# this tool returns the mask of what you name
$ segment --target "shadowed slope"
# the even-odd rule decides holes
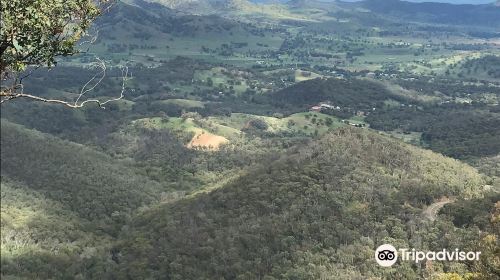
[[[380,270],[372,258],[373,250],[385,241],[401,246],[431,246],[441,241],[431,237],[425,241],[414,236],[426,236],[428,222],[422,219],[421,213],[425,205],[442,196],[472,197],[480,193],[484,182],[476,170],[457,161],[366,131],[348,128],[329,135],[273,162],[267,163],[215,191],[169,205],[163,205],[135,219],[134,230],[119,247],[121,270],[118,276],[135,278],[143,274],[153,278],[202,279],[330,279],[362,278],[381,276],[404,279],[414,278],[423,272],[404,263],[396,270]]]
[[[41,192],[48,198],[60,202],[65,207],[86,219],[110,218],[112,214],[119,215],[127,215],[135,209],[154,200],[156,195],[163,189],[159,184],[137,174],[135,170],[124,162],[114,160],[108,156],[81,145],[64,140],[2,120],[1,127],[1,169],[2,175],[24,183],[30,188]]]

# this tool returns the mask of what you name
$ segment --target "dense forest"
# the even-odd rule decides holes
[[[497,140],[500,136],[498,128],[500,124],[500,115],[496,112],[491,112],[486,108],[457,105],[449,105],[447,106],[437,106],[429,107],[424,109],[403,107],[377,111],[368,116],[367,119],[373,129],[388,130],[400,129],[406,132],[414,131],[422,132],[422,140],[424,144],[433,150],[455,158],[465,158],[474,156],[478,157],[495,155],[500,152],[500,145]]]
[[[373,108],[382,108],[384,100],[391,99],[404,100],[404,98],[393,94],[380,84],[365,80],[355,79],[315,79],[299,83],[272,94],[270,97],[272,103],[279,107],[291,108],[295,108],[299,110],[306,110],[320,102],[330,102],[341,109],[346,109],[350,110],[353,115],[357,110],[372,111]]]
[[[484,186],[491,180],[464,164],[362,129],[346,128],[294,147],[280,156],[268,159],[266,164],[258,164],[206,194],[168,193],[170,188],[136,175],[140,169],[124,162],[112,160],[101,154],[3,121],[2,134],[9,134],[2,141],[2,184],[2,200],[5,210],[2,220],[3,251],[2,264],[4,273],[26,277],[59,278],[77,276],[84,279],[102,279],[151,277],[161,279],[210,279],[220,274],[227,278],[256,279],[291,278],[300,279],[373,276],[405,279],[457,269],[453,264],[432,268],[403,265],[390,270],[377,268],[370,254],[376,244],[383,242],[431,249],[452,244],[471,246],[490,233],[496,233],[490,222],[490,214],[499,195],[492,193],[483,201]],[[430,223],[421,213],[426,206],[443,196],[467,199],[453,207],[463,210],[445,210],[438,224]],[[152,155],[137,154],[137,161],[147,159],[154,166],[155,155],[173,154],[173,150],[154,150],[154,142],[150,142]],[[32,181],[29,173],[20,172],[15,162],[32,164],[38,180]],[[483,208],[471,211],[472,201],[482,201]],[[101,180],[88,181],[87,176],[96,177],[105,170]],[[472,263],[459,271],[477,270]],[[65,251],[55,257],[52,253],[55,247]],[[28,219],[26,224],[18,222],[18,214]],[[448,236],[440,241],[433,238],[434,234]],[[13,158],[13,152],[24,151],[19,157]],[[75,259],[84,259],[65,269]],[[16,266],[31,267],[21,272]],[[51,232],[58,229],[59,234],[56,238]],[[151,207],[158,198],[163,202]],[[30,265],[36,258],[38,265]],[[148,185],[150,193],[143,192]],[[86,187],[73,188],[75,184]]]
[[[263,166],[254,169],[220,189],[188,200],[158,207],[136,218],[130,231],[123,234],[124,241],[115,247],[119,254],[119,276],[125,278],[150,277],[160,279],[212,279],[219,276],[229,279],[338,279],[367,277],[385,277],[393,279],[408,279],[448,270],[453,265],[438,267],[413,266],[406,263],[389,270],[378,269],[371,257],[373,246],[386,242],[406,246],[432,249],[453,244],[465,244],[484,235],[475,229],[458,229],[446,218],[436,226],[422,218],[422,209],[432,201],[443,196],[474,197],[480,194],[485,183],[476,171],[459,162],[357,129],[342,129]],[[482,216],[486,221],[495,199],[490,199]],[[481,227],[490,229],[482,220]],[[435,235],[444,237],[434,240]]]

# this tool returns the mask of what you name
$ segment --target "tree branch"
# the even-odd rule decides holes
[[[123,66],[121,70],[122,74],[122,82],[120,94],[118,97],[103,101],[96,99],[89,99],[78,103],[84,95],[95,88],[99,84],[100,84],[106,75],[106,68],[105,64],[102,60],[98,59],[98,66],[102,69],[92,77],[82,88],[75,102],[71,102],[58,99],[50,99],[30,94],[24,93],[22,84],[18,84],[7,90],[0,90],[0,105],[8,101],[18,98],[25,98],[37,101],[64,105],[70,108],[82,108],[88,103],[96,103],[101,108],[105,109],[104,105],[108,103],[120,100],[124,98],[124,94],[126,87],[126,82],[131,78],[128,73],[128,66]],[[95,79],[99,79],[91,88],[87,88]],[[16,92],[20,88],[22,92]]]

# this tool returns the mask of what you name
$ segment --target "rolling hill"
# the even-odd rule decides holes
[[[210,279],[221,277],[228,279],[336,279],[378,277],[386,278],[411,279],[423,274],[423,270],[404,263],[394,269],[379,269],[372,258],[373,250],[379,244],[390,242],[399,246],[412,246],[431,248],[442,246],[444,242],[460,242],[460,236],[450,224],[434,227],[422,217],[422,209],[434,200],[444,196],[469,198],[480,195],[485,182],[476,170],[455,160],[413,147],[366,130],[346,128],[325,136],[274,161],[263,164],[210,193],[155,208],[135,218],[131,230],[122,236],[123,240],[117,246],[119,268],[116,275],[120,278],[145,278]],[[440,235],[447,235],[447,239],[441,240],[430,233],[435,230]]]
[[[301,108],[299,110],[306,110],[320,102],[331,102],[334,106],[338,106],[342,109],[350,110],[351,114],[358,110],[370,111],[374,108],[380,108],[385,100],[393,99],[401,101],[405,100],[404,96],[399,96],[386,89],[383,85],[372,81],[357,79],[340,79],[332,78],[326,79],[318,78],[301,82],[269,95],[270,102],[279,107]]]
[[[159,193],[164,190],[161,185],[141,175],[125,161],[119,161],[82,145],[62,140],[53,136],[25,128],[19,125],[2,120],[1,130],[2,134],[1,143],[2,149],[1,153],[2,175],[21,183],[31,190],[38,192],[50,199],[56,201],[81,218],[91,220],[109,219],[114,215],[128,216],[138,208],[154,201]]]
[[[161,193],[170,189],[141,175],[129,162],[117,160],[82,145],[62,140],[53,136],[35,131],[2,119],[1,126],[1,184],[2,278],[9,279],[55,279],[81,277],[82,273],[92,279],[101,278],[93,272],[114,265],[109,256],[110,246],[118,233],[139,208],[157,202]],[[85,266],[99,264],[92,269]]]

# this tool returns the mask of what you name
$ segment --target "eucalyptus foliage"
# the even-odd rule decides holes
[[[3,74],[13,71],[23,71],[28,65],[47,66],[54,66],[56,57],[70,55],[75,53],[78,40],[85,35],[92,22],[100,13],[110,1],[107,0],[10,0],[1,2],[0,57],[0,69]]]

